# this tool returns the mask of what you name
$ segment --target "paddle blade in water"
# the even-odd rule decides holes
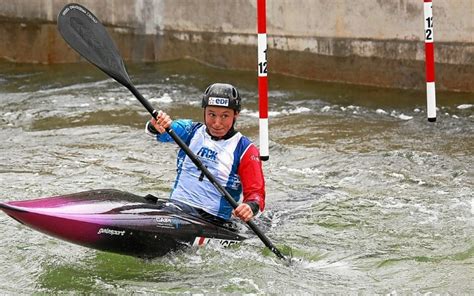
[[[61,11],[58,16],[58,30],[66,42],[83,57],[123,85],[127,85],[131,84],[123,61],[119,53],[117,48],[104,27],[96,17],[86,8],[78,4],[67,4]]]

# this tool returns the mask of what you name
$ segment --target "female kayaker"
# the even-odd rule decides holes
[[[197,156],[217,180],[231,195],[238,203],[243,192],[243,200],[235,210],[189,158],[183,150],[179,150],[177,162],[177,175],[173,189],[170,195],[170,200],[192,207],[194,211],[205,218],[221,222],[229,221],[231,214],[247,222],[265,207],[265,187],[262,166],[258,149],[250,140],[235,129],[235,124],[241,109],[241,98],[237,89],[230,84],[216,83],[209,86],[205,91],[202,97],[202,106],[204,110],[204,123],[194,122],[190,120],[171,120],[170,116],[160,110],[156,120],[152,118],[146,125],[146,131],[155,137],[160,142],[172,142],[172,138],[166,133],[165,128],[171,128],[182,139]]]

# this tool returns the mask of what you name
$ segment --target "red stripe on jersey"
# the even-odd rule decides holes
[[[243,201],[246,202],[253,201],[259,204],[260,211],[263,211],[265,207],[265,184],[263,172],[259,152],[257,148],[254,144],[251,144],[242,156],[238,170],[238,173],[240,177],[243,191]]]

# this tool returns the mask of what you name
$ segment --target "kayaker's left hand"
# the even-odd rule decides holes
[[[156,119],[154,118],[152,118],[150,122],[156,130],[157,131],[161,134],[165,133],[166,132],[166,128],[169,128],[171,125],[172,121],[169,115],[164,112],[160,110],[157,115]]]
[[[237,217],[246,222],[248,222],[253,217],[253,213],[251,208],[248,204],[244,203],[243,203],[233,210],[233,215]]]

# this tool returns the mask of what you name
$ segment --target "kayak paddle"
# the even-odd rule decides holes
[[[66,42],[83,57],[96,66],[105,73],[130,90],[151,115],[156,119],[158,111],[152,107],[148,100],[145,99],[134,86],[131,81],[126,70],[123,60],[116,46],[104,27],[97,18],[88,9],[81,5],[72,3],[65,6],[58,15],[58,30]],[[235,209],[238,205],[229,193],[222,186],[176,133],[170,127],[165,130],[171,137],[231,205]],[[278,258],[288,260],[272,243],[262,232],[253,221],[247,221],[248,225],[262,241]]]

